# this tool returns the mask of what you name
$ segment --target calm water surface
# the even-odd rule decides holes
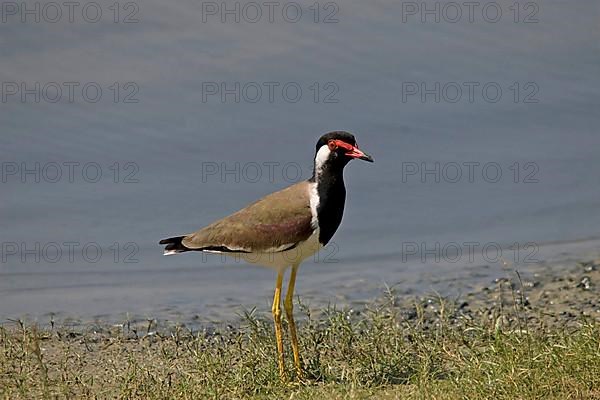
[[[375,164],[354,162],[346,169],[347,205],[343,222],[330,247],[302,267],[297,293],[314,306],[368,300],[386,285],[398,284],[404,293],[421,293],[434,289],[450,296],[511,270],[509,265],[595,253],[598,240],[579,240],[600,236],[600,44],[600,3],[593,1],[544,1],[515,15],[512,1],[497,1],[503,13],[497,23],[488,22],[477,8],[471,23],[466,8],[459,23],[408,14],[403,22],[402,3],[382,0],[370,2],[344,1],[315,15],[310,3],[297,3],[305,10],[297,23],[286,21],[280,14],[252,23],[203,14],[202,2],[140,2],[137,9],[122,10],[114,24],[111,2],[99,2],[104,14],[98,23],[87,23],[79,13],[71,24],[66,9],[58,23],[22,21],[11,15],[0,26],[0,75],[6,100],[0,104],[0,159],[4,171],[0,185],[0,241],[3,245],[0,269],[0,320],[22,316],[46,318],[48,313],[86,318],[118,318],[125,314],[188,319],[196,315],[206,319],[232,316],[241,304],[267,310],[274,281],[274,272],[214,256],[187,255],[165,258],[157,241],[166,236],[193,231],[268,193],[309,176],[317,136],[334,128],[354,131],[362,148],[375,157]],[[40,82],[41,97],[6,94],[24,81],[30,89]],[[212,92],[240,86],[239,96]],[[64,82],[77,82],[71,102]],[[56,94],[52,81],[64,89],[57,102],[50,101]],[[132,10],[138,23],[121,23]],[[98,86],[103,92],[97,103],[90,100]],[[34,174],[23,171],[39,168],[40,182]],[[488,252],[502,248],[502,259]],[[337,23],[323,23],[330,13]],[[474,246],[474,257],[464,250]],[[81,89],[92,82],[85,96]]]

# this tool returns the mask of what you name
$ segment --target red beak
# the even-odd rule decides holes
[[[351,150],[350,150],[344,154],[347,156],[353,158],[357,158],[365,161],[372,162],[374,161],[373,158],[362,151],[357,147],[356,146],[352,146]]]
[[[345,142],[341,140],[330,140],[329,143],[331,149],[333,150],[337,148],[341,148],[347,151],[346,152],[345,155],[351,158],[356,158],[370,162],[374,161],[372,157],[366,154],[357,147]]]
[[[333,140],[335,146],[342,148],[346,151],[345,155],[351,158],[356,158],[370,162],[374,161],[372,157],[366,154],[356,146],[350,144],[340,140]]]

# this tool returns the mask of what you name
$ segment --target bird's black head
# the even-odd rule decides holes
[[[371,162],[373,162],[373,158],[360,150],[357,145],[355,137],[351,133],[344,131],[332,131],[321,136],[316,145],[316,154],[317,156],[322,149],[325,153],[324,145],[328,147],[330,154],[341,161],[344,161],[344,165],[348,163],[351,159],[356,158]]]
[[[340,173],[348,162],[355,158],[371,162],[373,162],[373,158],[360,150],[357,145],[354,135],[345,131],[334,131],[325,134],[319,139],[316,146],[315,159],[315,175],[324,170],[330,170],[334,173]]]
[[[350,145],[355,146],[356,144],[356,140],[353,134],[345,131],[333,131],[325,134],[320,137],[316,145],[316,149],[317,153],[322,146],[327,144],[331,140],[340,140]]]

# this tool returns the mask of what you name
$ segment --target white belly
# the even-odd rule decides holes
[[[283,270],[292,265],[298,264],[307,258],[315,254],[323,247],[318,240],[319,234],[319,229],[316,229],[310,237],[306,241],[302,242],[294,248],[286,251],[274,252],[250,253],[239,253],[231,254],[223,253],[235,258],[240,258],[250,263],[279,270]]]

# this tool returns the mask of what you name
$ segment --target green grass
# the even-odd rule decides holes
[[[243,317],[239,327],[193,332],[181,327],[153,331],[151,326],[141,332],[115,327],[90,327],[83,330],[10,324],[0,329],[0,398],[134,398],[147,399],[254,398],[293,399],[425,398],[548,399],[557,398],[580,399],[600,398],[600,325],[590,319],[567,325],[545,325],[543,316],[539,311],[514,307],[466,312],[453,303],[433,298],[410,307],[396,305],[396,299],[390,295],[375,304],[360,311],[328,309],[315,319],[305,306],[299,310],[301,347],[307,382],[284,384],[279,382],[272,322],[267,318],[260,318],[249,312]],[[289,356],[286,361],[291,373],[293,368]]]

